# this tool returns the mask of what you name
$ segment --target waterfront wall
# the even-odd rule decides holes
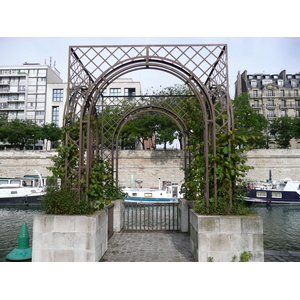
[[[271,170],[273,180],[278,180],[286,178],[290,178],[293,180],[300,180],[300,149],[261,149],[259,150],[252,150],[247,153],[247,164],[254,167],[254,169],[249,171],[246,177],[247,180],[252,181],[264,181],[269,179],[269,171]]]
[[[184,153],[181,151],[145,151],[141,150],[137,151],[127,150],[119,151],[119,178],[121,185],[129,187],[131,183],[131,177],[143,180],[142,187],[158,187],[159,183],[159,179],[169,181],[180,184],[184,178],[184,173],[182,169],[184,165]],[[248,159],[247,164],[255,168],[247,173],[246,179],[250,181],[261,181],[269,178],[269,172],[271,169],[273,181],[285,178],[290,178],[294,180],[300,180],[300,149],[264,149],[248,151],[247,155]],[[37,169],[42,175],[47,176],[52,174],[47,168],[53,165],[51,159],[57,152],[35,151],[0,151],[0,177],[13,177],[22,176],[25,174],[35,174],[34,169]]]

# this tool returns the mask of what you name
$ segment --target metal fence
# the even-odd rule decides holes
[[[124,230],[131,231],[176,231],[180,230],[180,226],[178,208],[179,203],[144,203],[124,202],[125,209],[124,210]]]

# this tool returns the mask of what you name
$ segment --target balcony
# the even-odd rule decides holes
[[[10,105],[7,103],[0,103],[0,110],[11,111],[21,110],[21,111],[25,109],[25,106],[23,105]]]
[[[266,103],[266,108],[269,109],[275,109],[276,108],[276,104],[274,102],[273,104],[269,103],[267,105]]]
[[[0,85],[9,85],[9,80],[0,80]]]

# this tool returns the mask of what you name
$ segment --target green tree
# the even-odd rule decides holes
[[[164,145],[163,149],[166,150],[167,143],[172,144],[174,141],[178,136],[179,129],[178,128],[177,124],[170,118],[164,115],[157,115],[157,129],[156,136],[155,140],[156,144],[162,144]]]
[[[294,118],[294,138],[296,139],[300,139],[300,118]]]
[[[244,93],[236,98],[233,102],[234,119],[235,123],[236,135],[245,137],[247,142],[247,146],[251,148],[267,148],[267,137],[266,133],[268,125],[268,120],[261,114],[257,114],[250,104],[249,95]],[[245,146],[244,144],[239,146]]]
[[[279,147],[279,148],[283,148],[285,149],[290,147],[290,140],[297,135],[297,130],[295,125],[296,123],[292,117],[282,117],[275,119],[270,125],[270,133],[275,136],[275,139]]]
[[[39,136],[42,140],[44,139],[51,142],[55,147],[55,142],[57,142],[61,139],[62,135],[62,131],[56,124],[52,123],[50,124],[45,124],[41,127],[40,136]]]
[[[19,147],[24,150],[26,145],[33,144],[39,139],[41,127],[37,125],[31,120],[25,120],[15,119],[2,125],[0,131],[0,137],[1,141],[7,142],[11,144],[15,149]]]

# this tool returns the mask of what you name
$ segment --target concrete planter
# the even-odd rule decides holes
[[[207,262],[210,256],[214,262],[230,262],[234,256],[237,256],[237,261],[239,261],[240,256],[244,251],[252,253],[252,257],[251,262],[264,262],[263,235],[263,224],[262,217],[254,215],[246,216],[208,216],[196,214],[194,210],[190,210],[190,235],[191,251],[193,254],[196,261],[203,262]]]
[[[108,246],[108,215],[107,210],[96,211],[93,215],[88,216],[82,215],[52,215],[40,214],[35,216],[33,224],[32,261],[35,262],[98,262],[107,250]]]

